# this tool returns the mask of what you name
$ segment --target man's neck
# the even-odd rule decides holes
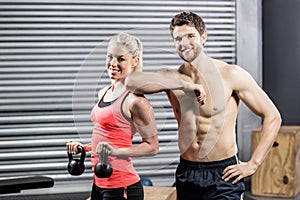
[[[204,51],[201,51],[201,52],[190,64],[196,68],[201,74],[204,73],[204,74],[209,71],[211,70],[211,59],[210,57],[206,55]]]

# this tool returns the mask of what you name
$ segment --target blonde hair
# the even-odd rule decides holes
[[[134,67],[134,71],[142,71],[143,63],[143,57],[142,59],[143,53],[143,45],[139,38],[133,35],[131,35],[127,33],[122,32],[117,35],[113,36],[110,40],[108,44],[108,47],[115,44],[124,45],[129,51],[133,56],[133,58],[137,57],[139,58],[139,62],[135,68]]]

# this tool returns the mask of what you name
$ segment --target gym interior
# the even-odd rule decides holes
[[[262,169],[257,176],[245,178],[247,189],[244,199],[300,199],[300,176],[299,172],[300,160],[300,94],[299,90],[300,78],[300,20],[300,1],[296,0],[212,0],[169,0],[165,1],[153,0],[149,1],[113,0],[109,1],[95,0],[57,0],[53,1],[31,0],[0,0],[0,124],[0,199],[6,200],[17,199],[54,199],[58,200],[71,199],[81,200],[89,198],[93,176],[89,152],[85,158],[85,172],[79,176],[73,176],[68,173],[67,166],[69,161],[65,144],[70,139],[90,143],[92,127],[90,119],[90,111],[97,100],[97,91],[110,82],[105,70],[105,58],[107,42],[111,36],[123,32],[131,33],[139,37],[144,45],[144,71],[154,71],[164,67],[177,68],[182,62],[175,52],[174,46],[169,30],[169,22],[174,15],[184,10],[190,10],[200,15],[207,24],[208,37],[205,48],[208,55],[232,64],[240,65],[250,73],[258,84],[265,90],[279,110],[282,116],[282,136],[278,139],[271,156],[277,155],[277,152],[287,152],[280,155],[275,168],[271,158],[265,165],[265,171],[273,172],[266,175]],[[174,174],[179,160],[179,153],[177,145],[177,133],[178,127],[171,107],[164,93],[146,95],[154,109],[158,129],[160,150],[157,156],[134,158],[133,163],[143,181],[145,188],[145,199],[176,199],[174,186],[175,182]],[[245,161],[250,158],[253,147],[253,139],[262,121],[241,103],[236,126],[239,160]],[[135,136],[133,143],[139,142],[141,138]],[[285,139],[291,134],[292,140]],[[281,146],[286,140],[291,142]],[[292,150],[286,151],[289,146]]]

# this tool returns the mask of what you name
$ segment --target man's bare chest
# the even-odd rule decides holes
[[[210,117],[214,116],[223,112],[225,112],[227,99],[228,99],[228,96],[224,91],[220,92],[216,91],[218,90],[210,91],[207,95],[207,99],[205,104],[199,103],[196,98],[196,95],[192,96],[187,94],[183,91],[177,90],[172,91],[173,95],[169,98],[171,99],[173,109],[177,110],[177,113],[182,117],[193,117],[190,115],[206,117]]]

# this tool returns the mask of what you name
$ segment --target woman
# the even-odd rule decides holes
[[[107,50],[106,68],[111,80],[111,85],[100,90],[98,94],[99,99],[91,113],[91,119],[94,125],[92,136],[92,144],[84,145],[77,142],[70,141],[66,144],[69,153],[78,154],[77,147],[81,145],[87,151],[92,151],[91,155],[92,169],[94,170],[95,165],[99,161],[98,157],[104,145],[108,147],[109,160],[113,169],[112,175],[108,178],[99,178],[94,175],[93,185],[91,195],[92,200],[104,199],[106,200],[111,199],[115,200],[122,199],[142,200],[144,195],[142,185],[139,177],[135,170],[131,161],[131,157],[135,157],[147,155],[153,155],[157,153],[159,146],[157,132],[153,109],[147,99],[143,96],[133,94],[127,90],[124,84],[124,80],[127,75],[135,71],[141,71],[142,67],[142,43],[137,37],[125,33],[121,33],[112,37],[109,42]],[[133,136],[137,131],[140,135],[143,141],[137,145],[132,146],[132,140]]]

